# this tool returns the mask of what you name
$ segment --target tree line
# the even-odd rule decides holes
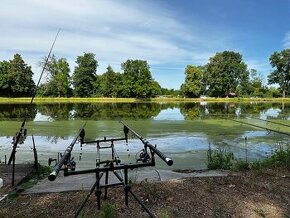
[[[181,86],[181,93],[187,97],[198,97],[201,95],[206,95],[214,97],[242,96],[247,97],[247,96],[266,97],[278,97],[282,96],[285,97],[290,91],[290,49],[286,49],[279,52],[274,52],[269,59],[271,65],[274,69],[268,76],[267,81],[267,85],[265,83],[264,85],[262,76],[258,74],[257,70],[253,69],[249,70],[246,64],[243,60],[241,54],[231,51],[227,51],[219,52],[209,59],[209,62],[203,66],[198,66],[188,65],[185,70],[185,81]],[[267,86],[272,84],[277,84],[277,88]]]
[[[48,97],[112,97],[135,98],[152,98],[161,95],[165,95],[191,97],[199,97],[202,95],[206,95],[214,97],[241,96],[274,97],[286,96],[290,91],[290,49],[286,49],[279,52],[275,52],[270,56],[269,60],[274,70],[268,75],[268,85],[273,84],[278,84],[277,88],[269,87],[263,83],[263,79],[254,68],[249,70],[240,53],[229,51],[219,52],[209,59],[208,63],[203,66],[188,65],[185,69],[185,81],[178,90],[162,88],[158,82],[153,79],[148,62],[144,60],[135,60],[129,59],[121,64],[122,73],[114,71],[109,65],[102,75],[97,74],[98,62],[93,53],[86,53],[76,58],[76,65],[72,73],[69,64],[65,58],[58,58],[54,55],[51,56],[46,66],[45,70],[47,74],[46,80],[39,87],[37,91],[37,96]],[[20,54],[15,54],[12,60],[6,61],[0,61],[0,96],[5,97],[28,97],[34,95],[36,90],[36,86],[32,78],[33,74],[31,67],[25,63]],[[42,67],[46,58],[39,62]]]

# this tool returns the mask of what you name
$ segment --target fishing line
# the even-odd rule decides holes
[[[268,131],[274,132],[276,133],[283,134],[289,136],[290,136],[290,133],[280,131],[272,129],[266,127],[262,127],[257,125],[244,122],[233,119],[231,119],[232,121],[237,122],[242,124],[251,126],[267,130]]]
[[[20,128],[18,132],[16,133],[15,140],[13,140],[12,145],[13,145],[10,157],[8,161],[8,165],[10,165],[13,160],[13,180],[12,184],[14,185],[14,173],[15,157],[16,149],[21,137],[26,136],[26,129],[24,128],[27,118],[27,112],[24,113],[23,121]],[[43,67],[38,81],[33,94],[31,100],[29,104],[29,110],[33,109],[32,108],[32,104],[35,97],[41,80],[47,64],[51,54],[53,48],[58,36],[61,29],[59,29],[55,37],[52,45]]]
[[[271,123],[283,126],[288,127],[290,127],[290,125],[285,124],[273,121],[263,119],[259,118],[252,118],[250,119],[254,119],[262,121]]]

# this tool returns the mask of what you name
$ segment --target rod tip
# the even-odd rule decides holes
[[[50,174],[49,174],[48,178],[50,181],[54,181],[56,178],[56,172],[54,171]]]
[[[173,160],[169,158],[166,158],[165,160],[168,166],[172,166],[173,164]]]

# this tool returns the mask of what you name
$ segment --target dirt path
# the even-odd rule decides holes
[[[264,171],[246,172],[239,175],[223,177],[197,177],[166,181],[162,182],[137,182],[132,185],[132,190],[138,195],[151,211],[158,217],[279,217],[290,217],[290,185],[289,170],[266,170]],[[0,217],[21,217],[25,216],[32,217],[71,217],[87,194],[87,191],[43,194],[31,194],[21,195],[13,199],[8,199],[0,203]],[[109,215],[109,217],[149,217],[142,210],[138,203],[130,196],[128,208],[124,202],[123,188],[110,188],[108,194],[108,200],[101,199],[102,207],[100,212],[96,208],[96,197],[92,195],[82,211],[81,217],[97,217],[101,214]]]
[[[60,192],[73,191],[90,190],[96,180],[95,178],[95,174],[83,174],[64,177],[61,173],[57,177],[55,181],[49,181],[47,178],[43,180],[38,182],[36,185],[29,189],[25,190],[24,194],[28,194]],[[229,171],[216,170],[212,170],[198,171],[186,173],[176,172],[165,170],[150,170],[145,171],[130,171],[129,175],[129,179],[130,179],[134,182],[150,181],[154,182],[163,181],[193,177],[202,177],[227,176],[229,173]],[[109,175],[109,184],[116,183],[120,181],[114,176],[112,172]],[[101,184],[104,184],[104,176],[101,180]]]

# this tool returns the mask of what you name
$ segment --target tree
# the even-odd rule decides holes
[[[78,56],[76,61],[77,65],[75,68],[73,76],[73,83],[75,96],[84,97],[93,96],[95,92],[96,73],[98,65],[97,59],[96,61],[95,58],[95,54],[91,53],[86,53],[82,56]]]
[[[268,75],[268,84],[278,84],[283,93],[283,97],[284,99],[289,88],[290,82],[290,49],[285,49],[280,52],[275,52],[271,55],[269,59],[271,64],[273,68],[277,68],[275,70]]]
[[[101,76],[100,87],[100,91],[103,96],[108,97],[113,97],[117,95],[117,87],[119,82],[117,79],[116,73],[115,73],[110,65],[107,67],[107,71]]]
[[[211,96],[220,97],[228,96],[232,92],[236,93],[238,86],[245,82],[247,80],[249,72],[247,70],[247,65],[243,62],[241,54],[231,51],[225,51],[220,53],[218,52],[215,56],[210,58],[209,62],[206,66],[205,74],[207,79],[206,83],[208,87],[208,91]]]
[[[204,68],[200,66],[194,66],[188,65],[185,70],[185,76],[186,74],[185,82],[186,83],[182,84],[181,89],[182,93],[187,97],[199,97],[205,90],[205,84],[203,78],[204,72]]]
[[[258,70],[252,69],[250,71],[250,80],[248,84],[248,93],[254,96],[260,97],[264,97],[267,91],[266,87],[263,84],[263,82],[262,75],[258,74],[257,71]]]
[[[9,79],[9,73],[8,75],[9,67],[9,62],[5,61],[1,62],[0,63],[0,95],[3,96],[9,96],[11,92],[11,84],[10,86],[11,81]]]
[[[141,60],[127,60],[127,61],[121,64],[122,70],[124,70],[123,79],[123,93],[122,93],[124,97],[128,97],[147,98],[152,97],[158,93],[156,92],[161,93],[161,87],[158,91],[159,88],[156,86],[156,82],[153,79],[147,63],[147,61]]]
[[[33,74],[31,67],[26,64],[25,63],[22,58],[20,54],[15,54],[13,59],[9,61],[8,75],[9,85],[12,93],[11,93],[13,97],[27,96],[31,96],[34,94],[35,88],[35,84],[32,78]]]
[[[43,85],[45,87],[42,87],[44,92],[43,94],[49,96],[54,96],[61,97],[65,96],[66,97],[70,96],[71,92],[70,85],[70,76],[69,74],[70,70],[69,65],[66,59],[64,58],[57,59],[53,54],[47,64],[46,69],[49,73],[49,77],[47,83]]]

